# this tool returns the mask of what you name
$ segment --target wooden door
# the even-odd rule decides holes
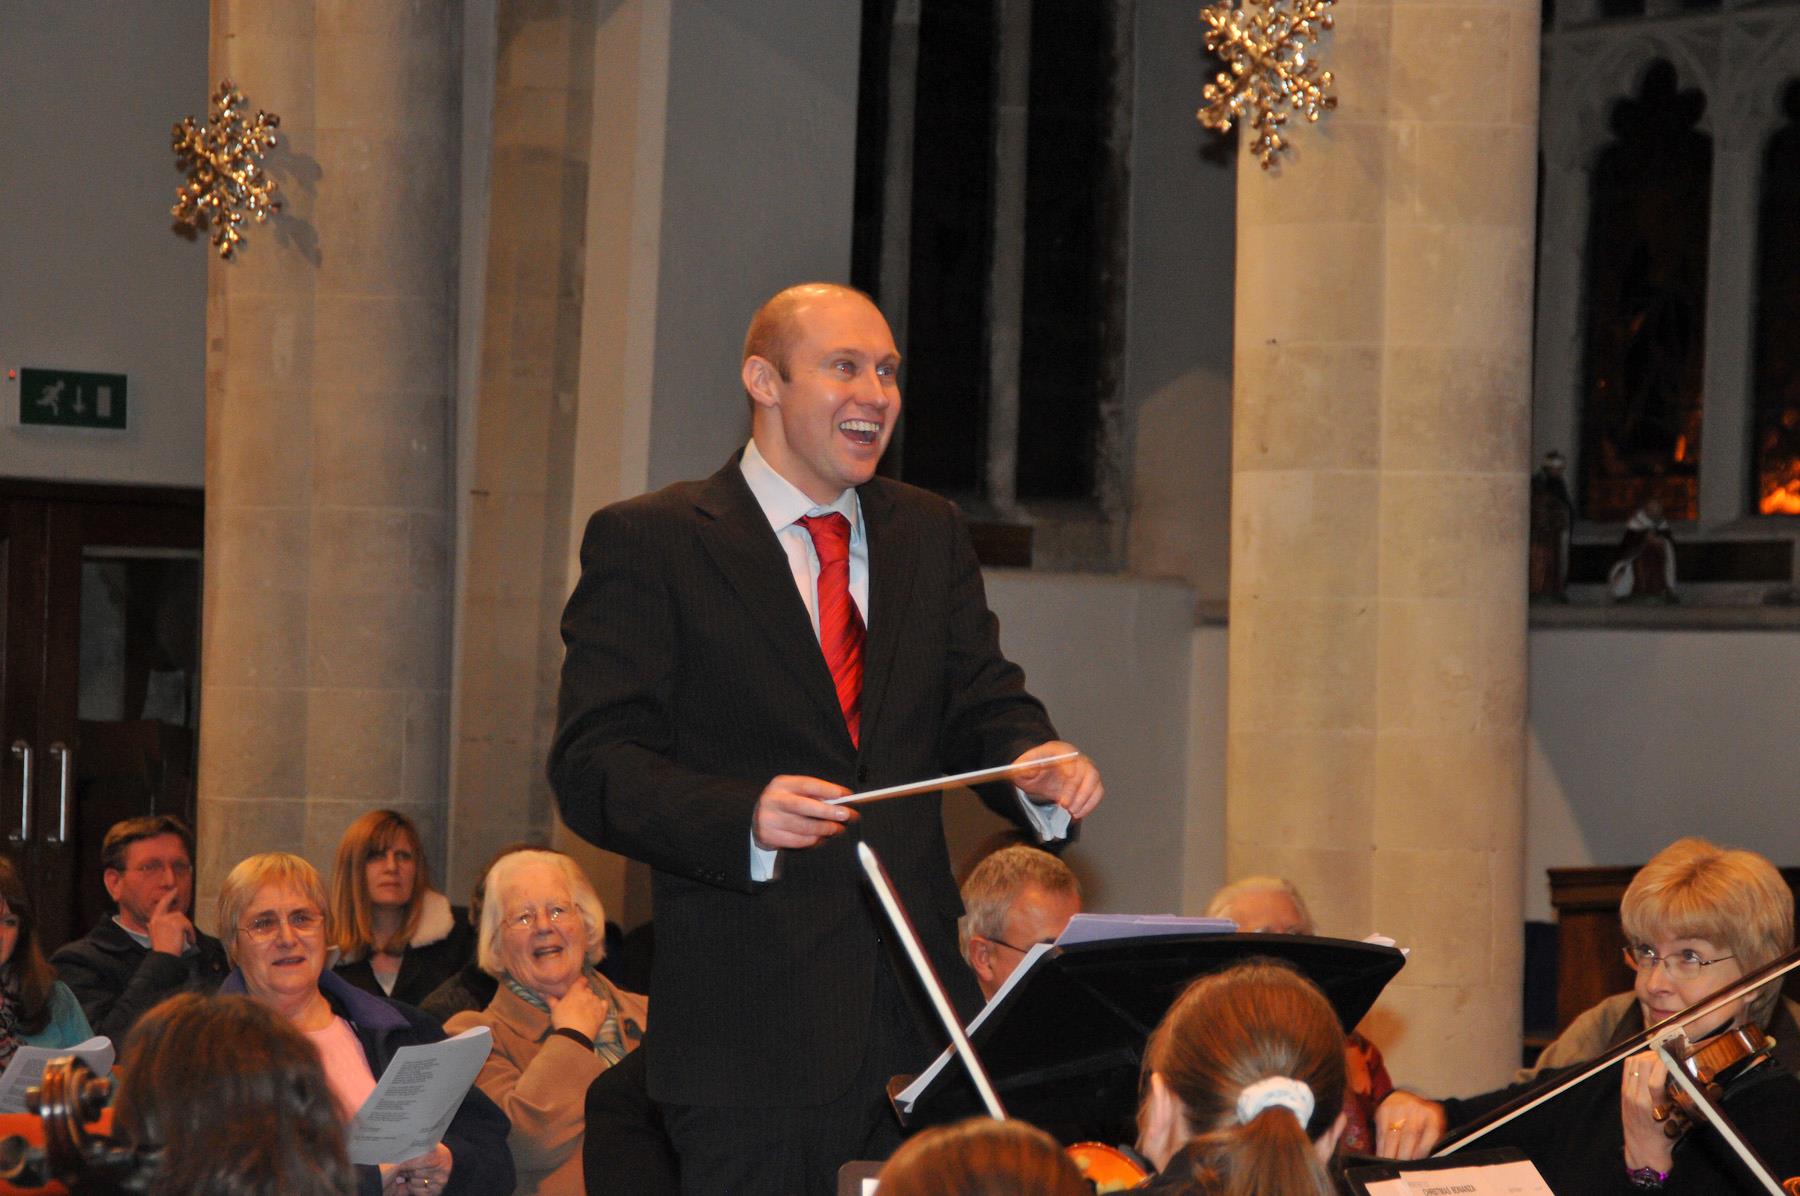
[[[24,869],[46,951],[83,932],[108,909],[100,878],[99,851],[106,829],[121,818],[166,811],[192,822],[198,717],[200,565],[203,513],[199,491],[69,485],[0,479],[0,710],[0,739],[7,751],[0,789],[0,831]]]

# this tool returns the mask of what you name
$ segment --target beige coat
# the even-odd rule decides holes
[[[550,1016],[519,997],[504,982],[484,1011],[456,1013],[445,1026],[450,1034],[485,1024],[493,1035],[492,1050],[475,1084],[507,1114],[513,1124],[509,1141],[518,1177],[517,1196],[585,1196],[582,1155],[586,1095],[589,1085],[607,1066],[594,1051],[563,1035],[551,1035]],[[620,1017],[641,1029],[648,1023],[646,998],[617,989]]]

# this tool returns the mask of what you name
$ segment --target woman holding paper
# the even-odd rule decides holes
[[[0,1071],[10,1062],[18,1046],[27,1045],[61,1049],[78,1045],[93,1035],[76,996],[57,977],[41,951],[29,899],[22,880],[12,861],[0,855]]]
[[[640,1043],[648,1015],[645,997],[615,988],[593,968],[603,953],[605,917],[598,896],[574,860],[560,852],[529,850],[504,855],[489,869],[479,931],[478,963],[501,983],[492,1001],[480,1012],[458,1013],[447,1025],[454,1032],[485,1024],[493,1033],[493,1048],[476,1083],[512,1119],[511,1145],[523,1196],[581,1196],[585,1191],[582,1152],[587,1090],[594,1079]]]
[[[240,996],[207,996],[188,991],[165,1000],[136,1022],[123,1046],[118,1071],[125,1078],[115,1103],[114,1132],[147,1159],[139,1178],[149,1196],[246,1196],[251,1193],[278,1193],[282,1196],[343,1196],[357,1191],[357,1178],[349,1162],[336,1102],[311,1043],[286,1020],[254,1000]]]
[[[245,859],[226,877],[219,894],[218,927],[235,967],[220,990],[225,993],[245,993],[277,1012],[308,1037],[317,1051],[345,1122],[356,1114],[399,1047],[441,1041],[442,1029],[412,1007],[358,990],[325,969],[327,930],[325,886],[311,864],[296,855],[274,851]],[[357,1167],[359,1191],[365,1196],[484,1195],[514,1191],[514,1171],[506,1143],[507,1121],[482,1093],[469,1091],[440,1142],[421,1155],[396,1164]]]

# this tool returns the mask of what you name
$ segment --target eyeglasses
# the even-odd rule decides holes
[[[145,877],[160,875],[166,871],[179,881],[193,874],[192,864],[184,860],[170,861],[152,860],[133,865],[126,871]]]
[[[1003,939],[982,935],[971,937],[979,937],[997,946],[1005,947],[1021,954],[1027,954],[1034,946],[1048,945],[1049,941],[1045,940],[1028,947],[1021,947],[1013,944]]]
[[[416,854],[408,848],[390,847],[390,848],[370,851],[364,858],[366,862],[382,861],[391,858],[396,865],[402,865],[413,862]]]
[[[1686,982],[1700,976],[1704,968],[1735,958],[1733,954],[1710,959],[1702,959],[1693,949],[1686,949],[1665,957],[1659,955],[1650,945],[1640,944],[1624,946],[1623,953],[1626,963],[1636,971],[1651,972],[1660,963],[1671,980]]]
[[[519,931],[528,932],[536,928],[539,910],[528,907],[520,911],[503,916],[502,922],[505,927]],[[559,926],[574,916],[577,911],[559,904],[552,904],[541,910],[544,916],[552,926]]]
[[[240,927],[241,931],[254,941],[261,942],[270,940],[278,934],[283,923],[281,915],[271,912],[258,915]],[[306,936],[322,929],[324,920],[321,914],[313,910],[299,909],[289,913],[285,920],[288,927],[297,935]]]

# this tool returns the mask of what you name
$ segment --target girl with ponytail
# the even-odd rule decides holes
[[[1196,980],[1176,1001],[1150,1039],[1145,1053],[1138,1149],[1159,1171],[1143,1190],[1185,1196],[1332,1196],[1334,1189],[1326,1168],[1345,1125],[1342,1104],[1345,1082],[1344,1033],[1331,1006],[1316,986],[1286,965],[1270,960],[1253,960]]]

